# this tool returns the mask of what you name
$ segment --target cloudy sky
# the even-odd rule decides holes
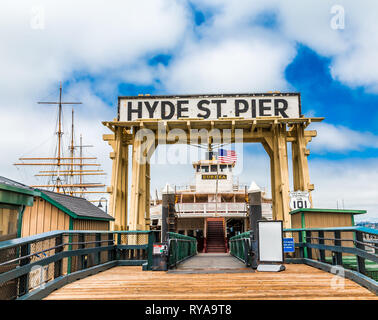
[[[86,154],[97,156],[108,175],[104,182],[109,183],[111,163],[108,157],[111,148],[101,139],[103,133],[110,133],[100,122],[116,117],[117,96],[121,95],[160,94],[235,93],[276,91],[301,92],[302,112],[307,116],[325,117],[325,121],[309,127],[318,131],[318,136],[309,145],[311,152],[309,159],[311,182],[315,184],[313,195],[315,207],[328,208],[342,207],[368,210],[368,214],[357,219],[378,220],[378,22],[376,16],[378,5],[377,1],[287,0],[242,0],[236,1],[220,0],[56,1],[2,0],[0,6],[0,112],[0,175],[29,184],[36,183],[32,170],[12,165],[21,156],[33,156],[54,151],[56,116],[56,108],[35,103],[58,98],[59,81],[63,83],[64,99],[84,102],[75,109],[76,141],[82,133],[84,143],[94,145]],[[248,145],[243,148],[242,168],[239,182],[249,183],[254,180],[269,191],[270,185],[268,157],[260,145]],[[188,163],[175,166],[157,164],[152,167],[152,193],[167,182],[181,184],[189,183],[192,178],[192,168]],[[65,138],[69,138],[70,107],[65,107],[64,118]]]

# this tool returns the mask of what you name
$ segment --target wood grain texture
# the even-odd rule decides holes
[[[337,277],[329,273],[304,265],[296,265],[286,265],[287,270],[277,273],[264,272],[246,273],[200,274],[178,274],[155,271],[142,271],[140,267],[116,267],[67,285],[46,297],[47,300],[68,300],[79,299],[84,300],[89,299],[136,300],[140,299],[147,300],[153,299],[162,300],[209,300],[251,300],[260,299],[267,300],[280,299],[284,300],[309,299],[349,299],[353,300],[358,299],[378,299],[373,293],[350,280]],[[332,289],[332,283],[340,284],[340,281],[344,281],[344,288]]]

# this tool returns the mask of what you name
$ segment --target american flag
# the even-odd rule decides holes
[[[218,156],[218,158],[222,164],[223,163],[236,162],[237,159],[236,152],[232,150],[229,150],[219,149]]]

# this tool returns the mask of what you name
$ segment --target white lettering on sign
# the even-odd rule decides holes
[[[300,117],[300,95],[296,93],[291,94],[260,95],[228,95],[184,96],[177,96],[167,97],[163,96],[119,97],[119,121],[133,121],[137,119],[149,119],[176,120],[182,118],[199,118],[212,120],[222,118],[230,118],[239,117],[248,119],[249,118],[276,116],[287,118],[296,118]]]

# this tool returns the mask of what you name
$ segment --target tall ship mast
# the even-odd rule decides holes
[[[60,84],[59,93],[59,101],[53,102],[38,102],[38,104],[58,105],[58,117],[56,133],[57,137],[56,150],[54,155],[50,157],[22,157],[18,159],[22,162],[14,163],[17,166],[38,166],[44,168],[34,175],[37,177],[46,177],[46,184],[32,185],[31,187],[49,190],[54,192],[68,194],[74,196],[84,197],[89,194],[100,194],[107,192],[99,189],[104,189],[106,185],[98,182],[90,182],[84,181],[86,177],[106,175],[106,173],[100,169],[101,165],[93,161],[97,160],[97,157],[84,157],[83,152],[84,148],[93,147],[92,145],[83,145],[83,139],[81,134],[79,144],[75,145],[74,110],[73,105],[83,104],[80,102],[66,102],[62,101],[62,84]],[[71,126],[71,133],[69,146],[68,148],[69,154],[65,155],[63,144],[63,136],[64,132],[62,127],[63,109],[64,105],[72,105]],[[76,156],[77,151],[79,151],[79,156]]]

